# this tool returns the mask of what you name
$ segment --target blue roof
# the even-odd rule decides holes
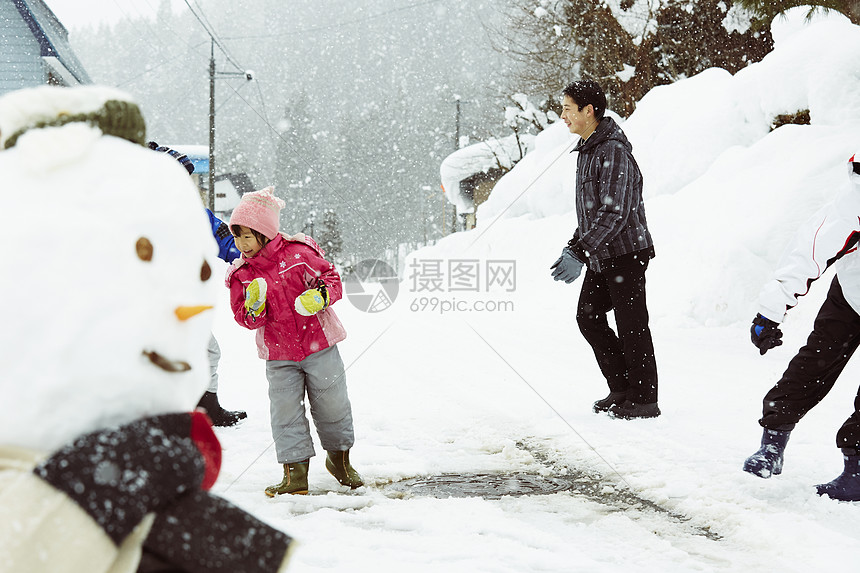
[[[195,158],[189,157],[194,165],[194,173],[196,174],[209,173],[209,157],[201,158]]]
[[[194,173],[201,174],[209,172],[209,152],[207,146],[181,144],[168,145],[173,149],[186,155],[191,161],[195,168]]]

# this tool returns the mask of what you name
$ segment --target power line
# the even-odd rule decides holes
[[[246,104],[266,125],[269,129],[279,139],[289,147],[295,156],[299,158],[303,163],[315,172],[319,174],[319,178],[326,187],[327,187],[362,220],[365,225],[365,229],[372,230],[377,237],[384,243],[385,239],[377,233],[375,233],[376,229],[373,223],[367,220],[357,208],[353,206],[351,201],[344,197],[315,167],[311,162],[304,157],[288,139],[282,136],[280,132],[249,102],[234,88],[228,84],[228,87],[234,91],[239,98],[243,100]]]
[[[193,46],[179,34],[175,30],[168,20],[167,22],[163,22],[167,27],[173,34],[173,38],[178,38],[190,48],[193,50],[203,44],[198,44],[197,46]],[[144,0],[149,7],[156,16],[158,16],[158,10],[151,4],[150,0]],[[153,36],[160,36],[147,22],[146,24],[149,29],[153,32]],[[142,12],[138,12],[142,14]]]
[[[135,5],[139,20],[142,20],[143,24],[149,31],[153,38],[158,38],[160,42],[164,42],[159,30],[152,27],[146,14],[139,9],[139,5]],[[134,17],[125,10],[120,4],[118,0],[113,0],[114,4],[117,8],[129,22],[132,22]],[[180,38],[183,43],[193,50],[197,49],[201,44],[193,46],[173,30],[168,22],[167,26],[172,31],[175,37]],[[140,33],[139,29],[135,27],[139,37],[145,44],[150,45],[151,41]],[[144,0],[157,18],[158,12],[148,0]]]
[[[277,38],[285,36],[338,28],[379,18],[390,14],[440,2],[445,0],[429,0],[404,6],[362,18],[342,22],[327,26],[316,27],[280,34],[259,35],[251,36],[236,36],[224,37],[225,40],[260,39],[265,38]],[[193,10],[188,1],[184,0],[189,9],[210,37],[216,44],[228,60],[239,72],[247,71],[232,58],[219,38],[218,39],[205,14],[201,16]],[[152,67],[139,74],[120,83],[116,87],[122,86],[137,80],[157,70],[175,59]],[[205,42],[192,45],[183,39],[184,43],[193,50],[199,49]],[[124,15],[129,16],[115,0],[113,0]],[[160,38],[159,34],[150,28],[154,36]],[[148,5],[155,11],[149,0],[145,0]],[[179,36],[168,23],[169,28],[174,32],[175,36]],[[177,56],[178,59],[185,56]],[[260,95],[262,104],[262,93]],[[197,1],[193,0],[196,6]],[[146,40],[141,35],[141,39]]]
[[[257,89],[263,113],[259,111],[231,85],[227,84],[230,89],[260,118],[274,135],[286,144],[299,159],[315,172],[320,173],[310,161],[300,154],[288,139],[284,138],[270,122],[267,116],[263,94],[259,82],[257,82]],[[183,1],[209,36],[213,47],[217,45],[229,62],[250,80],[249,73],[231,57],[222,43],[217,37],[208,20],[201,10],[199,15],[194,9],[188,0]],[[397,8],[363,18],[340,23],[330,26],[315,28],[319,30],[334,28],[382,17],[392,13],[440,2],[441,0],[429,0]],[[343,197],[325,177],[320,176],[320,180],[352,210],[366,224],[366,228],[372,229],[377,236],[382,239],[375,231],[375,227],[350,201]],[[210,208],[214,209],[212,202],[214,198],[214,186],[211,181],[214,171],[213,143],[210,137],[210,196]],[[133,81],[153,70],[151,69],[125,82]],[[214,78],[214,69],[210,75],[210,84]],[[234,73],[221,72],[226,75],[239,75]],[[210,62],[214,62],[214,53],[210,58]],[[200,45],[192,46],[188,45],[196,50]],[[284,34],[279,34],[268,37],[278,37]],[[211,110],[210,116],[214,116],[214,110]],[[214,131],[210,125],[210,132]]]
[[[214,31],[214,27],[209,20],[207,16],[206,16],[197,0],[191,0],[194,4],[209,28],[210,29]]]
[[[226,38],[231,40],[246,39],[277,38],[281,37],[320,31],[335,29],[384,17],[393,13],[412,9],[440,2],[444,0],[429,0],[405,6],[404,6],[364,17],[337,23],[325,26],[319,26],[276,34],[270,34],[250,36],[233,36]]]
[[[263,118],[268,124],[269,122],[268,116],[263,95],[260,85],[259,81],[255,79],[255,82],[260,100],[261,105],[263,112]]]
[[[239,90],[234,90],[234,93],[230,94],[226,99],[217,106],[216,111],[220,111],[222,107],[228,103],[233,97],[235,95],[246,86],[248,82],[243,82],[238,89]]]
[[[211,36],[219,37],[215,31],[215,27],[211,23],[202,8],[199,4],[197,0],[191,0],[197,8],[197,9],[201,16],[205,21]],[[219,44],[219,48],[223,51],[228,60],[241,71],[244,71],[244,69],[238,65],[227,50],[225,46]]]
[[[214,31],[194,9],[188,0],[184,0],[186,5],[210,37],[213,43],[218,46],[229,62],[240,72],[244,72],[246,69],[239,65],[230,55],[228,51],[217,37]]]
[[[165,60],[158,64],[150,67],[137,75],[127,79],[116,85],[115,87],[120,87],[135,81],[165,66],[178,63],[182,59],[187,58],[186,54],[179,54],[172,58]],[[203,41],[194,46],[189,45],[189,48],[196,49],[208,42]]]

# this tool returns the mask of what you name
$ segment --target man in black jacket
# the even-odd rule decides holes
[[[642,194],[642,175],[632,154],[632,146],[612,117],[605,117],[606,97],[599,85],[591,80],[580,80],[565,87],[562,118],[571,132],[580,135],[581,141],[577,144],[576,205],[578,227],[561,256],[552,266],[554,279],[572,283],[586,266],[577,312],[577,322],[582,333],[591,346],[610,391],[608,396],[594,403],[593,410],[624,419],[651,418],[661,415],[657,403],[657,372],[645,295],[645,271],[654,253],[653,242],[647,227]],[[617,333],[610,328],[607,317],[608,311],[614,311]]]

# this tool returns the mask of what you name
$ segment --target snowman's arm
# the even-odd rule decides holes
[[[239,571],[250,573],[269,573],[285,571],[293,541],[291,537],[259,520],[252,515],[221,498],[205,492],[196,491],[182,497],[173,504],[159,512],[144,545],[145,549],[184,571],[205,571],[209,573],[225,573]]]
[[[7,572],[60,571],[86,571],[90,573],[111,573],[128,572],[140,558],[142,546],[155,517],[149,514],[118,547],[98,525],[76,502],[35,475],[31,470],[42,456],[28,455],[26,460],[22,454],[30,451],[11,451],[0,446],[0,553],[0,570]],[[15,464],[9,464],[10,455],[15,459]]]
[[[33,470],[34,474],[76,502],[101,528],[118,547],[150,511],[157,511],[172,503],[183,494],[201,488],[208,477],[210,487],[218,471],[207,472],[207,461],[220,466],[220,447],[203,413],[167,414],[139,420],[123,426],[98,431],[82,436],[53,454]],[[202,418],[205,428],[199,423]]]

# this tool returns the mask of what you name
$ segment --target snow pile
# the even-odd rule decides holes
[[[520,160],[527,151],[530,143],[535,137],[527,134],[518,136],[514,135],[498,139],[492,139],[462,148],[447,156],[440,167],[441,182],[449,202],[456,206],[458,213],[470,213],[474,211],[474,205],[471,198],[461,193],[460,182],[476,174],[486,173],[492,169],[498,169],[509,170]]]
[[[464,194],[460,188],[460,182],[477,174],[486,173],[493,169],[500,169],[506,172],[519,162],[534,145],[535,136],[529,132],[533,129],[543,131],[560,118],[553,111],[543,112],[532,103],[525,94],[517,93],[510,97],[516,106],[506,106],[504,125],[512,130],[513,134],[503,138],[494,138],[457,150],[443,161],[440,167],[440,176],[447,200],[454,205],[459,213],[473,213],[475,208],[472,198]]]
[[[806,9],[800,8],[773,22],[776,49],[761,61],[733,75],[715,68],[683,81],[653,89],[640,102],[635,113],[621,124],[632,144],[645,181],[646,210],[657,253],[648,277],[652,313],[708,324],[726,324],[752,317],[757,295],[794,229],[846,184],[844,164],[857,146],[860,109],[856,97],[860,90],[860,29],[838,13],[819,14],[810,22],[805,22]],[[532,256],[518,262],[520,273],[549,276],[547,269],[576,228],[573,197],[576,154],[568,152],[579,138],[570,135],[563,124],[557,123],[538,135],[533,148],[497,185],[489,199],[478,209],[476,230],[442,240],[436,246],[414,253],[413,258],[502,255],[524,239],[533,244]],[[788,125],[771,130],[776,115],[793,114],[808,108],[812,125]],[[517,218],[541,219],[527,225]],[[548,283],[547,289],[562,288]]]

